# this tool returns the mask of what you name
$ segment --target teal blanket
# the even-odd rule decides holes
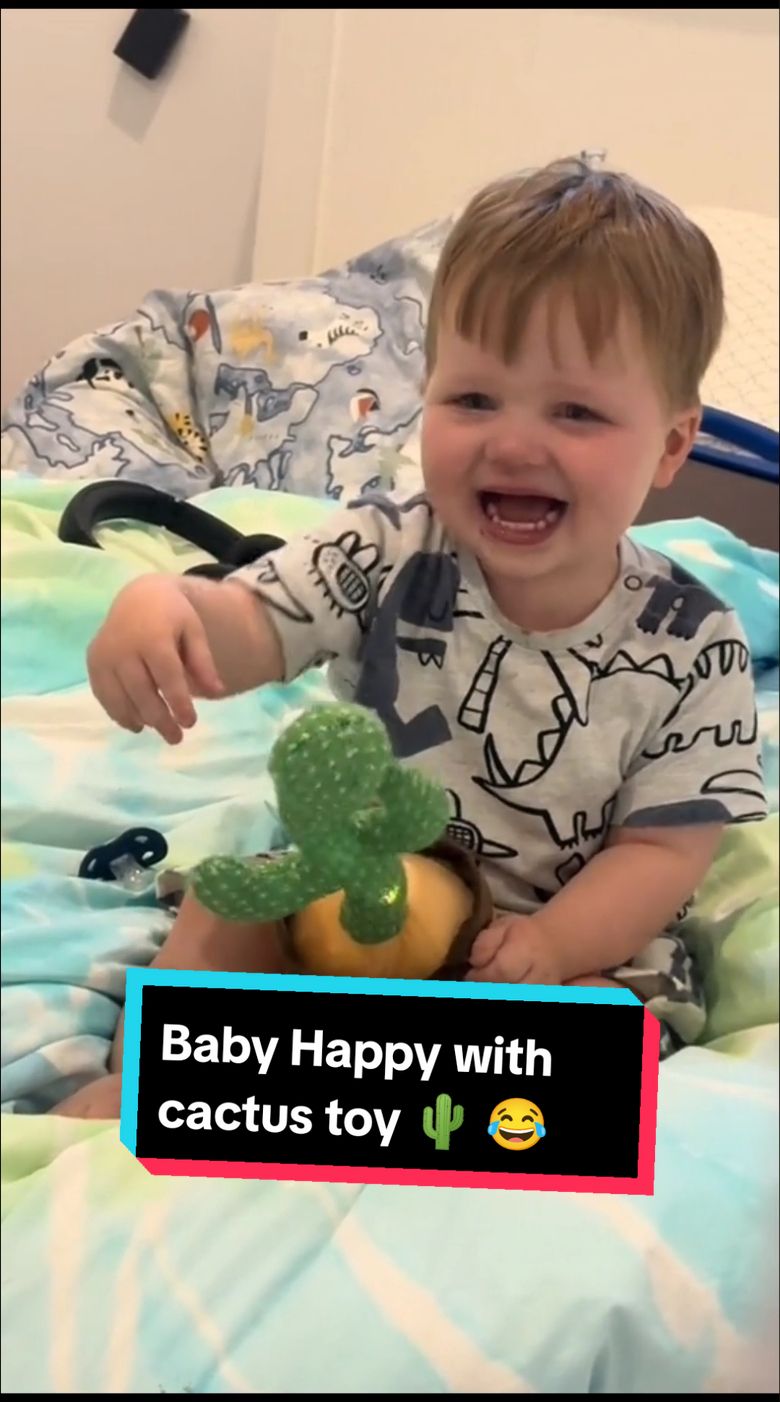
[[[105,719],[85,686],[84,651],[117,588],[141,569],[182,569],[199,557],[149,527],[111,530],[103,553],[63,545],[55,538],[59,515],[73,487],[12,479],[2,490],[3,955],[2,1034],[3,1389],[26,1392],[479,1391],[599,1392],[748,1391],[771,1382],[777,1270],[768,1244],[776,1239],[778,1011],[778,829],[777,560],[698,520],[648,528],[637,533],[678,560],[738,608],[754,651],[771,818],[730,832],[690,917],[711,1000],[703,1044],[680,1052],[661,1067],[655,1195],[645,1200],[569,1194],[150,1179],[120,1144],[115,1124],[83,1124],[40,1113],[103,1068],[123,995],[124,970],[153,958],[168,925],[151,897],[77,879],[78,862],[89,847],[134,824],[148,823],[166,833],[172,861],[184,865],[213,850],[259,850],[278,836],[266,758],[279,731],[300,708],[328,693],[321,673],[217,705],[202,704],[200,724],[177,749],[118,731]],[[199,504],[246,530],[288,534],[317,520],[329,505],[278,493],[211,491]]]

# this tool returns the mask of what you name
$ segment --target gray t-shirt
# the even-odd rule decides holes
[[[376,711],[388,729],[395,754],[445,784],[452,810],[451,832],[477,855],[498,907],[529,913],[556,893],[602,846],[610,826],[643,828],[756,820],[766,815],[751,663],[745,636],[733,611],[669,558],[622,538],[619,581],[592,615],[573,629],[551,634],[527,634],[498,614],[476,560],[453,546],[423,494],[406,499],[369,495],[326,518],[323,524],[234,575],[254,589],[269,608],[283,648],[286,681],[329,659],[333,691]]]

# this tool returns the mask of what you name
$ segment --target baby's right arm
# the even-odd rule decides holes
[[[137,733],[147,726],[154,729],[170,744],[179,744],[184,730],[197,721],[192,698],[198,696],[214,699],[249,690],[283,678],[283,659],[279,640],[261,598],[241,584],[228,580],[217,582],[193,576],[145,575],[123,588],[87,652],[88,675],[93,692],[109,716],[121,727]]]
[[[414,567],[429,559],[452,563],[423,496],[402,504],[366,494],[343,509],[326,515],[320,524],[218,583],[198,576],[145,575],[122,589],[88,652],[89,679],[98,700],[116,724],[135,732],[150,726],[173,745],[196,720],[192,697],[217,698],[255,689],[266,683],[288,681],[327,658],[357,660],[372,622],[380,586],[404,554],[411,569],[408,590],[431,588],[429,573]],[[416,619],[421,608],[416,604],[410,617]]]

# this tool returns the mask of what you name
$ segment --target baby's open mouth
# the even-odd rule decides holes
[[[488,524],[488,532],[498,538],[530,543],[537,543],[551,535],[563,517],[568,505],[565,501],[546,495],[527,493],[503,493],[486,490],[479,493],[480,506]]]

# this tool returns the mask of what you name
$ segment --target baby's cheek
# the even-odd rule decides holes
[[[474,456],[475,436],[473,428],[463,423],[455,423],[449,414],[435,406],[424,412],[421,430],[421,452],[424,463],[437,475],[452,475]]]
[[[423,477],[427,493],[435,512],[444,524],[451,524],[453,513],[457,516],[462,513],[463,505],[462,493],[458,492],[457,485],[461,477],[455,465],[445,452],[428,458],[423,452],[421,460]]]
[[[438,483],[447,472],[447,465],[451,455],[448,451],[448,434],[433,427],[422,431],[421,438],[421,461],[427,477]]]

